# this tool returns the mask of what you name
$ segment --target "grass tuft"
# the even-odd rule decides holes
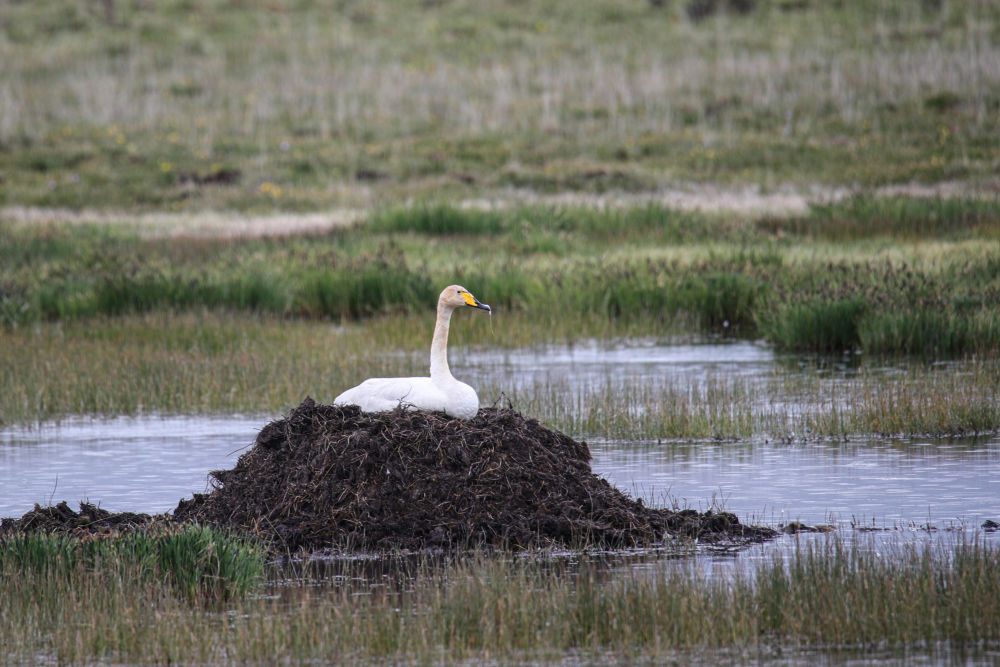
[[[207,527],[187,525],[176,529],[162,529],[96,538],[80,538],[37,532],[0,538],[0,571],[7,577],[20,575],[27,571],[71,585],[82,577],[129,577],[131,585],[154,586],[164,582],[188,599],[222,600],[241,596],[258,584],[263,574],[264,550],[250,542]]]
[[[398,233],[409,232],[430,235],[497,234],[506,230],[509,222],[500,212],[469,209],[461,209],[447,205],[403,207],[389,209],[375,214],[367,225],[373,231],[383,233]]]
[[[435,303],[440,289],[437,285],[432,284],[428,276],[417,273],[400,264],[379,259],[374,261],[360,261],[348,266],[317,270],[303,277],[297,289],[294,305],[294,310],[298,313],[314,317],[330,316],[343,319],[358,319],[393,311],[409,312],[420,305]]]
[[[854,297],[840,300],[819,300],[803,303],[795,303],[783,308],[766,319],[764,330],[766,336],[780,347],[788,350],[826,353],[856,350],[860,344],[859,323],[866,311],[866,304],[861,298]]]

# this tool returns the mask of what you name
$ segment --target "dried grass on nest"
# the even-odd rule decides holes
[[[763,539],[774,535],[770,529],[741,525],[734,514],[650,509],[591,473],[589,447],[512,410],[487,408],[467,422],[436,413],[399,410],[391,413],[365,414],[357,408],[321,405],[308,398],[285,418],[269,423],[232,470],[211,472],[216,486],[212,493],[181,502],[174,512],[174,520],[192,520],[237,528],[260,536],[286,550],[327,548],[388,549],[497,545],[511,547],[599,545],[609,547],[651,546],[678,535],[710,541]]]

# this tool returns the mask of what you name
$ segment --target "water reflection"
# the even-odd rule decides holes
[[[662,505],[676,503],[701,509],[717,504],[744,517],[751,516],[770,524],[800,521],[810,524],[832,522],[843,526],[856,524],[888,526],[894,524],[975,525],[1000,516],[1000,440],[936,441],[871,440],[843,444],[817,443],[672,443],[632,446],[592,443],[593,469],[619,488]]]
[[[66,499],[73,507],[77,501],[86,500],[111,511],[164,512],[175,508],[179,499],[206,490],[208,471],[231,468],[241,452],[252,444],[258,431],[269,419],[263,417],[155,417],[100,419],[74,419],[38,428],[0,428],[0,476],[4,481],[0,489],[0,516],[18,516],[31,509],[34,503],[45,505]]]
[[[562,345],[510,350],[472,350],[455,353],[456,375],[473,382],[497,384],[499,377],[509,391],[523,390],[539,383],[564,383],[570,380],[577,386],[619,384],[624,382],[641,383],[668,375],[680,382],[704,382],[713,377],[765,378],[774,370],[775,355],[772,349],[762,344],[744,341],[714,344],[663,345],[651,338],[614,343],[587,341],[569,346]]]

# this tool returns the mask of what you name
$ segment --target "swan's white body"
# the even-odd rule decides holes
[[[479,407],[478,395],[472,387],[454,378],[450,371],[447,358],[447,342],[451,317],[455,309],[462,306],[469,306],[490,311],[490,306],[481,303],[461,286],[453,285],[446,288],[440,295],[437,308],[437,316],[430,352],[430,377],[388,378],[371,378],[337,396],[334,405],[356,405],[366,412],[379,412],[393,410],[399,407],[433,411],[443,411],[450,416],[462,419],[470,419],[477,414]]]

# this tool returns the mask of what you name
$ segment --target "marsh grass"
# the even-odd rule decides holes
[[[996,548],[974,540],[949,548],[913,545],[876,549],[859,544],[848,546],[836,539],[797,546],[789,553],[719,578],[666,558],[635,569],[609,568],[598,561],[572,566],[562,562],[471,555],[441,564],[428,561],[394,584],[351,576],[333,577],[327,585],[272,586],[264,594],[230,601],[224,610],[195,604],[158,587],[121,584],[107,588],[90,584],[91,572],[78,572],[72,580],[40,577],[31,569],[15,569],[2,583],[9,610],[0,620],[8,657],[48,655],[66,662],[108,659],[123,661],[255,661],[278,655],[296,661],[339,655],[359,661],[524,660],[579,655],[656,658],[678,651],[735,650],[755,652],[778,642],[788,650],[825,646],[875,646],[917,649],[942,642],[957,648],[1000,638],[1000,559]]]
[[[919,362],[873,359],[848,372],[819,373],[780,367],[748,378],[715,372],[702,379],[676,377],[604,379],[591,383],[553,378],[517,391],[494,380],[480,385],[480,397],[488,402],[492,396],[577,437],[623,441],[667,439],[717,440],[726,442],[745,441],[749,439],[807,440],[869,436],[969,436],[996,433],[1000,428],[1000,379],[995,359],[958,362],[941,367]]]
[[[626,378],[593,378],[586,381],[552,378],[526,385],[496,364],[500,348],[529,347],[544,339],[557,344],[582,340],[580,330],[604,339],[662,334],[657,320],[629,321],[619,326],[600,316],[585,321],[507,313],[493,326],[477,313],[460,313],[462,323],[453,327],[451,363],[459,377],[465,377],[482,362],[491,370],[475,382],[482,405],[506,404],[576,437],[622,439],[691,438],[699,439],[816,438],[862,435],[967,435],[1000,431],[1000,379],[995,355],[942,364],[895,358],[864,358],[853,371],[809,372],[810,357],[795,357],[753,378],[714,373],[700,379],[665,376],[637,381]],[[85,321],[8,332],[0,354],[0,414],[6,424],[44,422],[74,415],[233,413],[275,415],[294,407],[307,395],[328,403],[342,390],[372,376],[406,376],[427,373],[427,344],[433,325],[432,314],[376,317],[362,325],[337,326],[329,323],[193,311],[182,315],[152,314]]]
[[[763,219],[757,223],[758,228],[773,233],[788,233],[811,238],[820,238],[832,241],[846,241],[879,237],[894,239],[959,238],[996,238],[1000,233],[1000,202],[995,198],[986,199],[909,197],[895,196],[880,197],[854,196],[839,202],[826,204],[813,204],[808,216]]]
[[[199,526],[187,525],[173,529],[159,528],[138,532],[93,538],[79,538],[41,532],[6,536],[0,539],[0,569],[6,578],[32,574],[70,586],[84,579],[93,584],[102,580],[135,587],[158,587],[164,585],[188,600],[224,600],[242,596],[259,584],[264,573],[264,550],[259,546],[221,531]]]
[[[959,364],[931,370],[921,364],[887,377],[879,373],[862,373],[856,378],[840,383],[832,383],[820,394],[814,394],[818,402],[802,416],[807,432],[832,436],[847,436],[853,433],[870,433],[886,435],[906,434],[940,436],[994,433],[1000,428],[1000,411],[997,407],[997,391],[1000,386],[995,359],[963,365]]]
[[[231,412],[270,413],[295,406],[307,393],[322,401],[368,377],[424,373],[435,298],[442,285],[458,281],[494,307],[493,318],[471,317],[453,332],[452,344],[507,349],[596,338],[762,337],[780,349],[816,354],[862,353],[867,357],[906,355],[926,361],[971,358],[976,369],[994,363],[1000,344],[1000,247],[995,240],[952,235],[953,224],[933,227],[940,236],[908,241],[873,238],[859,225],[855,240],[827,241],[756,225],[755,220],[676,212],[656,205],[628,208],[531,207],[481,210],[445,205],[386,209],[358,226],[325,234],[262,239],[142,238],[129,228],[65,224],[0,224],[0,313],[4,346],[0,346],[0,423],[30,422],[74,414]],[[562,387],[517,396],[519,406],[572,431],[604,437],[747,437],[762,433],[804,432],[799,418],[756,409],[746,398],[755,389],[722,379],[690,390],[661,383],[633,390],[585,391],[585,399]],[[922,404],[928,419],[892,420],[821,410],[810,427],[814,433],[962,433],[996,430],[996,384],[977,371],[981,400],[972,400],[964,417],[951,394],[900,404],[901,413]],[[991,226],[996,202],[913,202],[902,207],[919,215],[956,210]],[[809,216],[812,229],[881,205],[853,202]],[[577,406],[571,417],[559,402]]]
[[[859,214],[858,231],[850,240],[815,242],[809,234],[791,235],[744,220],[675,211],[656,205],[627,208],[534,207],[482,210],[448,206],[388,208],[357,227],[327,234],[270,239],[141,239],[127,229],[97,226],[0,224],[0,318],[8,328],[41,321],[208,308],[297,317],[357,320],[390,313],[413,312],[431,302],[440,286],[458,280],[504,311],[546,311],[554,318],[603,317],[613,321],[653,320],[665,327],[682,320],[703,333],[752,337],[760,334],[786,349],[827,352],[849,350],[941,356],[991,352],[999,347],[997,241],[951,235],[952,224],[936,227],[940,235],[907,242],[872,242],[861,210],[881,205],[854,201],[807,217],[809,229],[823,230],[834,220]],[[996,203],[973,200],[918,200],[902,207],[928,217],[937,209],[965,211],[985,226],[1000,218]]]
[[[853,351],[860,347],[859,322],[866,309],[865,303],[859,296],[841,299],[817,300],[792,304],[775,313],[770,324],[766,329],[768,338],[784,349],[805,350],[823,353]]]
[[[748,225],[720,218],[675,210],[654,202],[622,207],[547,206],[543,205],[495,208],[466,206],[460,207],[445,203],[390,208],[375,212],[365,225],[368,230],[383,233],[408,233],[431,235],[477,235],[502,236],[518,244],[530,243],[531,236],[548,232],[565,243],[576,245],[571,239],[581,238],[620,242],[635,239],[660,243],[680,243],[706,240],[715,236],[732,235]]]
[[[950,296],[939,293],[919,303],[897,301],[891,297],[870,299],[855,295],[838,298],[819,298],[784,305],[769,313],[761,313],[761,334],[784,350],[825,353],[864,352],[876,355],[899,354],[919,356],[929,359],[993,354],[1000,342],[1000,321],[995,310],[988,305],[990,294],[996,288],[991,285],[970,299],[971,308],[956,307]]]
[[[385,233],[400,232],[410,232],[433,235],[486,234],[498,234],[502,232],[509,232],[512,222],[509,217],[495,210],[485,210],[461,209],[443,204],[412,207],[394,208],[383,211],[374,216],[368,224],[372,231]]]
[[[635,382],[607,382],[585,387],[573,381],[548,381],[521,391],[504,391],[494,383],[485,387],[480,396],[501,395],[523,414],[545,415],[544,422],[579,437],[595,437],[605,439],[636,439],[677,438],[733,440],[764,434],[779,436],[793,432],[795,422],[790,415],[770,409],[759,399],[759,381],[743,381],[720,377],[712,377],[703,381],[680,381],[672,378]]]

